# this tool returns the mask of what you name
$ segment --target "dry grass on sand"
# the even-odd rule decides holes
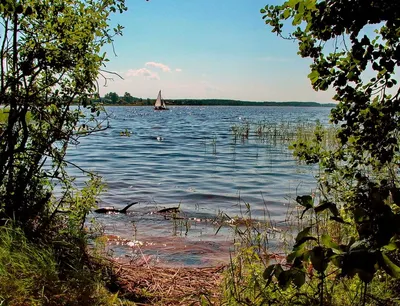
[[[177,268],[142,265],[126,264],[114,262],[114,272],[116,276],[115,284],[118,288],[120,297],[133,301],[138,305],[200,305],[200,300],[208,301],[212,305],[217,305],[220,298],[220,283],[224,266],[203,268],[193,268],[185,267]]]

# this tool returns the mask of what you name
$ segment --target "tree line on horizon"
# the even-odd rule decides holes
[[[169,99],[165,101],[167,105],[183,105],[200,106],[204,105],[213,106],[219,105],[226,106],[294,106],[323,107],[333,107],[336,105],[333,103],[329,103],[321,104],[323,103],[314,102],[288,101],[284,102],[266,101],[261,102],[251,101],[236,100],[226,99]],[[116,92],[110,92],[101,97],[95,101],[100,102],[107,105],[128,105],[147,106],[154,105],[156,99],[134,97],[129,92],[125,92],[123,96],[119,96]]]

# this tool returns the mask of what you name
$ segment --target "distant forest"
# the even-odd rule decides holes
[[[336,105],[332,103],[325,103],[325,104],[314,102],[286,101],[288,102],[276,102],[266,101],[262,102],[221,99],[167,99],[163,101],[168,105],[174,105],[179,106],[183,105],[188,106],[259,106],[291,106],[324,107],[333,107]],[[130,93],[126,92],[123,96],[119,96],[116,92],[111,92],[100,98],[94,101],[96,102],[100,102],[106,105],[144,106],[154,105],[156,99],[143,98],[133,97]]]

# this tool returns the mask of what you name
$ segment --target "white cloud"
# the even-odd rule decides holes
[[[131,77],[142,76],[150,80],[159,80],[160,78],[158,74],[158,73],[152,71],[146,68],[142,68],[138,69],[131,69],[129,70],[125,73],[126,77]]]
[[[169,72],[171,71],[170,67],[169,67],[166,65],[161,63],[153,62],[147,62],[146,61],[145,66],[149,66],[158,68],[165,72]]]
[[[176,68],[175,71],[178,72],[182,72],[182,69],[178,68]]]

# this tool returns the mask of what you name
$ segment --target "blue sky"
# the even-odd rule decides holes
[[[113,55],[111,48],[106,48],[110,61],[106,69],[118,72],[125,80],[113,77],[114,81],[109,81],[107,87],[100,86],[101,96],[113,90],[122,96],[127,91],[136,97],[155,98],[161,88],[166,99],[183,98],[220,98],[257,101],[306,101],[331,102],[332,92],[314,92],[307,77],[310,61],[297,56],[297,43],[276,37],[265,24],[259,10],[267,4],[281,4],[278,0],[127,0],[128,11],[121,15],[113,15],[112,23],[119,23],[125,27],[123,36],[116,39],[115,46],[117,57]]]

